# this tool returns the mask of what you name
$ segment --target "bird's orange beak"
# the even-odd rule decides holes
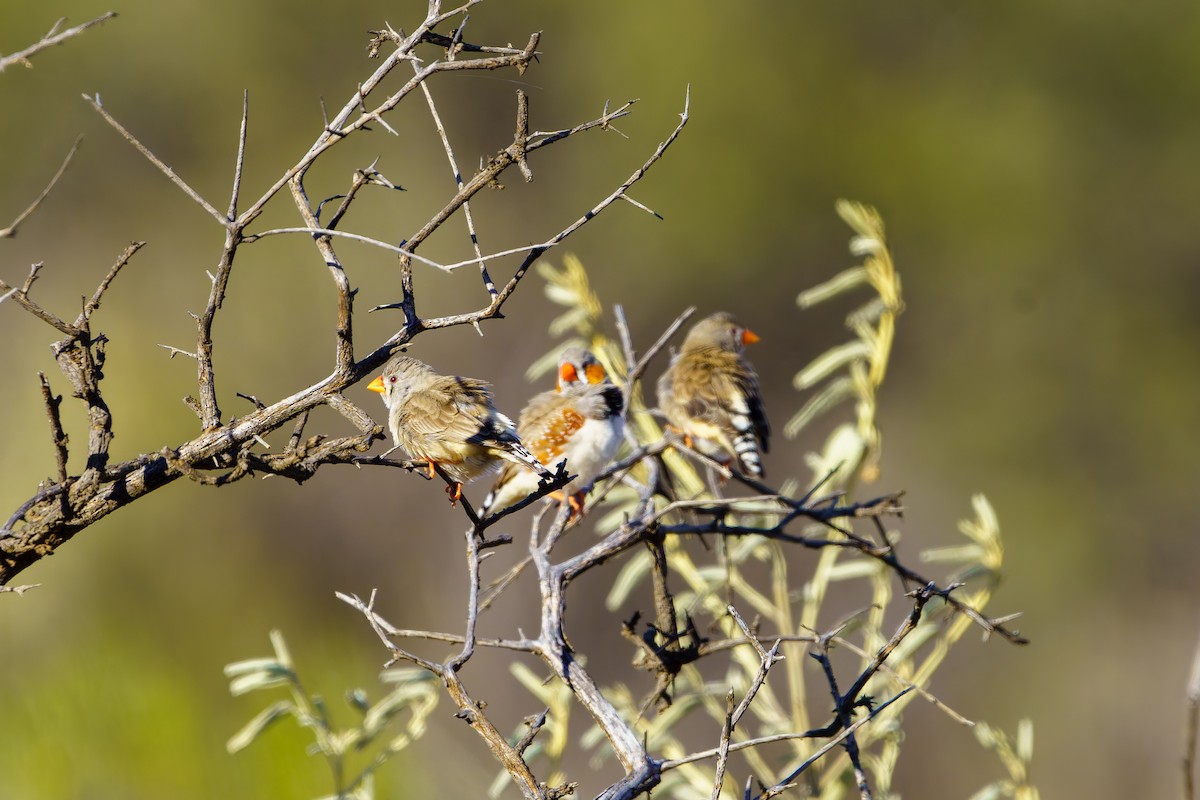
[[[598,363],[590,363],[585,369],[587,379],[590,384],[597,384],[604,381],[606,377],[606,372],[603,366]]]
[[[366,387],[371,391],[379,393],[385,393],[385,387],[382,375],[377,377]]]
[[[761,337],[749,329],[743,329],[742,342],[745,345],[753,344],[760,341]]]

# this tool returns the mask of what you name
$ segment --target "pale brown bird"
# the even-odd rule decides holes
[[[436,463],[456,484],[447,488],[452,503],[461,498],[462,485],[497,468],[505,460],[537,472],[546,480],[554,477],[520,441],[512,421],[494,408],[490,384],[480,380],[439,374],[426,364],[406,355],[400,354],[392,357],[381,374],[367,388],[380,393],[389,413],[388,423],[394,442],[413,458],[427,461],[431,477]]]
[[[680,350],[658,382],[659,407],[671,425],[680,431],[697,449],[726,463],[734,459],[746,475],[763,477],[762,454],[768,451],[769,429],[755,371],[743,355],[744,346],[759,341],[759,337],[726,312],[718,312],[698,322],[689,332]]]
[[[612,458],[622,440],[624,428],[622,413],[624,401],[621,389],[612,383],[603,367],[591,352],[579,347],[566,349],[560,357],[556,389],[536,394],[521,412],[517,430],[522,440],[542,463],[553,465],[565,459],[567,469],[576,476],[564,490],[573,491],[570,500],[575,511],[581,510],[583,495]],[[505,464],[491,492],[483,503],[483,514],[493,513],[521,500],[537,489],[536,476],[511,464]]]

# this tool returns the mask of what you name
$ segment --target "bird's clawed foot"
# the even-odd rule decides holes
[[[569,521],[573,521],[577,517],[581,516],[583,512],[585,495],[583,491],[577,491],[567,497],[567,501],[571,509]]]
[[[583,491],[578,491],[565,496],[565,499],[570,508],[570,514],[567,521],[573,521],[583,513],[585,494]],[[561,503],[564,499],[564,493],[562,490],[556,490],[550,493],[549,497],[557,500]]]
[[[692,437],[677,426],[668,423],[665,427],[666,430],[678,436],[686,448],[694,449],[694,443]]]

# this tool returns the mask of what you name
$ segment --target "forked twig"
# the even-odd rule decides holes
[[[43,50],[61,44],[67,40],[76,36],[89,28],[100,24],[117,16],[116,12],[110,11],[96,18],[69,29],[59,32],[58,28],[64,22],[66,18],[59,19],[47,34],[34,44],[7,56],[0,56],[0,73],[13,64],[22,64],[28,67],[32,66],[29,59]]]

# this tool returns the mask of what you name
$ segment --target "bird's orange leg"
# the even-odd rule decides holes
[[[572,510],[568,519],[573,520],[583,512],[585,492],[577,491],[565,497],[566,501]],[[555,490],[547,496],[561,502],[565,499],[563,490]]]
[[[581,515],[583,511],[585,495],[583,491],[577,491],[569,496],[567,499],[571,509],[571,519]]]
[[[455,506],[462,495],[463,484],[457,481],[447,485],[445,490],[448,495],[452,506]],[[426,462],[426,470],[430,479],[433,479],[437,473],[436,461],[430,460]]]
[[[692,437],[679,428],[672,424],[667,424],[666,429],[676,434],[681,438],[684,445],[690,449],[694,449]]]

